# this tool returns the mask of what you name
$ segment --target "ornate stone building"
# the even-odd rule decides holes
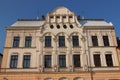
[[[120,78],[118,57],[116,48],[117,46],[116,37],[114,29],[114,26],[110,23],[107,22],[102,19],[82,19],[79,17],[77,18],[74,12],[72,12],[68,9],[64,7],[59,7],[54,10],[53,11],[48,13],[45,20],[43,16],[42,20],[38,19],[20,19],[16,21],[13,25],[9,26],[6,28],[7,32],[4,53],[0,78],[0,80],[119,80]]]

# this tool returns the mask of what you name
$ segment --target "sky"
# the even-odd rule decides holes
[[[5,42],[6,34],[6,27],[10,26],[11,25],[18,19],[37,19],[35,18],[40,17],[40,19],[42,15],[46,16],[47,13],[52,11],[56,8],[60,6],[62,6],[66,7],[72,11],[76,13],[76,16],[80,15],[81,17],[93,19],[104,19],[108,22],[112,22],[115,28],[116,34],[119,38],[120,36],[120,4],[120,0],[0,0],[0,34],[0,53],[3,53],[3,50]]]

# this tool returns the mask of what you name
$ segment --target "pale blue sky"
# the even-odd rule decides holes
[[[0,0],[0,30],[1,34],[0,35],[0,53],[3,53],[3,49],[5,40],[6,33],[5,31],[5,27],[9,26],[14,23],[17,19],[25,18],[30,19],[36,18],[38,16],[46,15],[47,13],[47,12],[51,11],[57,7],[60,6],[64,6],[68,8],[76,13],[76,15],[79,15],[86,18],[90,18],[97,19],[101,18],[106,20],[107,22],[111,22],[113,23],[115,27],[116,33],[117,36],[120,37],[120,5],[120,0]]]

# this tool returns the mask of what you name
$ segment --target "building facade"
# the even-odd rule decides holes
[[[102,19],[82,19],[79,17],[77,18],[74,12],[72,12],[68,9],[64,7],[59,7],[54,10],[53,11],[48,13],[45,19],[43,18],[42,20],[38,19],[21,19],[17,20],[14,24],[6,28],[7,32],[3,59],[1,72],[0,79],[5,80],[15,80],[13,79],[22,80],[112,80],[116,79],[118,80],[120,79],[119,72],[119,62],[116,47],[117,47],[117,43],[116,38],[114,27],[112,24],[107,22]]]

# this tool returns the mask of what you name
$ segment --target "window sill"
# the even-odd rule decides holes
[[[43,48],[54,48],[51,46],[46,46]]]

